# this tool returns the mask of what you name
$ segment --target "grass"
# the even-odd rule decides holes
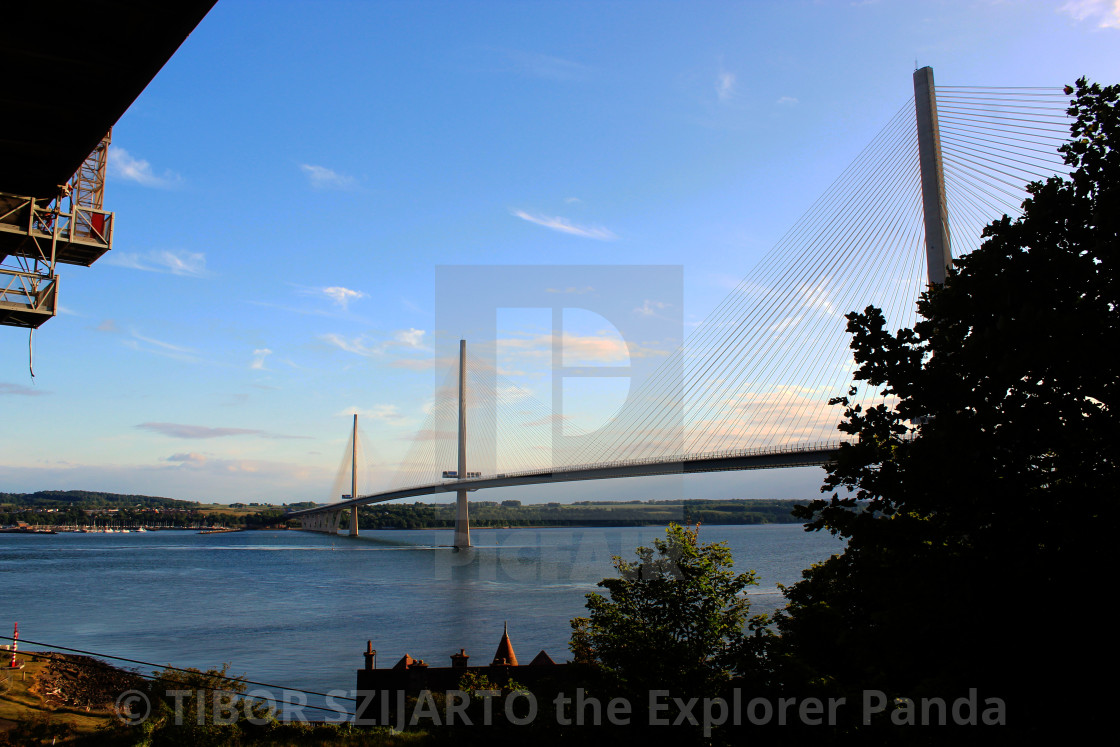
[[[48,706],[38,691],[39,676],[47,666],[47,661],[29,652],[19,654],[18,659],[26,665],[20,670],[7,668],[10,655],[6,650],[3,654],[4,669],[0,673],[0,732],[20,731],[29,725],[35,727],[37,732],[46,734],[55,733],[62,737],[68,734],[90,734],[115,721],[115,714],[107,708],[84,709]]]

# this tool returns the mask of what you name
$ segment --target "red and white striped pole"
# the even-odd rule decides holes
[[[15,668],[19,665],[17,663],[18,637],[19,637],[18,630],[18,622],[15,622],[14,627],[12,650],[12,655],[10,665],[11,668]]]

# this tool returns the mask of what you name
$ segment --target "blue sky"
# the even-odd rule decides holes
[[[388,480],[432,406],[437,341],[465,335],[435,294],[437,267],[456,265],[663,265],[680,268],[684,332],[703,319],[908,99],[914,65],[933,65],[939,84],[1062,85],[1084,75],[1106,84],[1120,79],[1120,2],[963,1],[927,2],[298,2],[221,0],[115,127],[106,205],[117,215],[114,249],[91,268],[62,268],[61,313],[34,334],[35,380],[29,379],[26,332],[0,328],[0,490],[92,489],[214,501],[327,500],[346,441],[350,412],[361,412],[376,479]],[[805,470],[491,494],[491,498],[806,497],[815,494],[822,472]],[[593,363],[619,364],[618,333],[575,314],[565,332]],[[565,407],[589,429],[620,395],[609,386]],[[540,313],[505,313],[499,335],[540,342]],[[549,403],[539,363],[509,360],[519,385]]]

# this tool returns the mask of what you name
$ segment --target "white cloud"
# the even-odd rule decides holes
[[[778,99],[776,103],[783,106],[790,106],[798,104],[800,102],[797,98],[789,96],[783,96]]]
[[[265,358],[273,352],[269,349],[263,348],[261,349],[255,349],[253,352],[254,359],[250,367],[253,370],[265,370]]]
[[[300,164],[300,168],[307,176],[311,185],[315,189],[326,189],[343,190],[354,189],[357,185],[357,181],[352,177],[322,166],[307,164]]]
[[[643,303],[642,307],[637,308],[633,311],[638,314],[644,316],[655,316],[658,310],[663,310],[670,307],[670,304],[663,302],[653,301],[646,299]]]
[[[562,334],[561,343],[565,360],[593,361],[597,364],[625,364],[632,358],[640,358],[665,355],[665,351],[639,344],[629,344],[615,333],[602,332],[597,335],[575,335],[566,333]],[[551,358],[553,351],[553,336],[549,333],[514,337],[499,338],[496,343],[500,355],[512,357],[541,358]]]
[[[400,330],[393,335],[395,341],[409,347],[416,348],[421,348],[425,331],[413,328],[406,330]]]
[[[321,335],[321,339],[343,350],[365,357],[372,357],[384,355],[394,349],[427,350],[423,345],[424,330],[410,328],[406,330],[399,330],[393,333],[389,339],[378,341],[365,334],[350,339],[334,333]]]
[[[1078,21],[1084,21],[1091,18],[1098,28],[1105,28],[1120,29],[1120,0],[1070,0],[1058,8],[1058,11],[1066,14]]]
[[[350,301],[364,298],[365,293],[338,286],[333,286],[320,289],[321,292],[342,308],[346,309]]]
[[[345,338],[335,333],[330,333],[319,336],[321,339],[345,351],[368,357],[372,357],[380,352],[376,346],[371,346],[365,342],[365,336],[360,336],[350,339]]]
[[[511,210],[512,214],[524,220],[561,232],[592,239],[610,241],[619,238],[611,231],[602,227],[587,227],[579,226],[562,217],[552,217],[532,214],[521,210]]]
[[[162,175],[155,175],[148,161],[133,157],[125,149],[111,144],[108,155],[108,171],[110,176],[154,188],[169,188],[178,185],[182,180],[179,175],[167,169]]]
[[[138,253],[112,252],[103,261],[108,264],[145,271],[156,272],[192,277],[203,277],[209,274],[206,269],[206,259],[204,253],[184,251],[176,252],[166,250],[155,250],[142,254]]]
[[[736,83],[736,77],[733,73],[726,71],[720,71],[716,80],[716,89],[717,95],[720,101],[728,101],[734,96]]]

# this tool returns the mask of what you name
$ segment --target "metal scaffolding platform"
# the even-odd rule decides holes
[[[90,266],[112,248],[114,215],[102,207],[111,128],[214,4],[215,0],[183,0],[173,3],[153,3],[130,0],[61,0],[51,3],[21,3],[6,9],[0,28],[0,70],[5,70],[4,113],[0,126],[0,325],[34,329],[57,313],[58,264]],[[68,95],[54,95],[52,86],[61,84]]]
[[[58,279],[56,269],[59,263],[88,267],[112,248],[113,213],[103,210],[105,175],[110,133],[105,136],[67,184],[60,186],[58,196],[50,200],[0,192],[0,325],[35,329],[57,312]]]

